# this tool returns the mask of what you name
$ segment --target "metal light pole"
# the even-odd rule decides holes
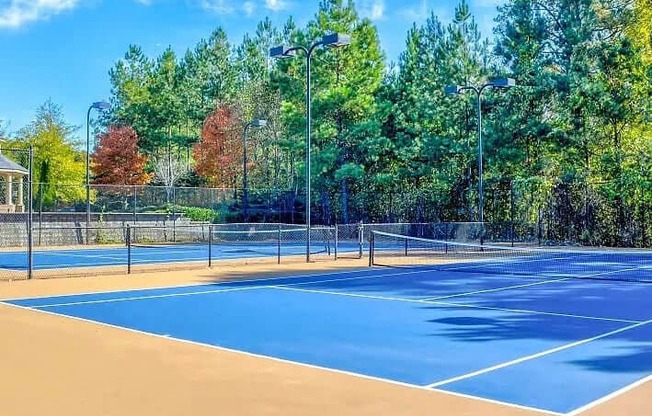
[[[88,108],[86,122],[87,129],[86,130],[86,177],[85,181],[86,195],[86,244],[89,244],[90,211],[90,114],[92,109],[102,111],[110,108],[110,103],[103,101],[95,102]]]
[[[345,46],[350,44],[350,35],[334,33],[323,36],[321,40],[312,44],[310,47],[298,46],[289,47],[285,46],[278,46],[270,49],[270,57],[277,58],[295,57],[296,51],[303,51],[306,57],[306,205],[306,224],[307,232],[306,255],[306,261],[310,263],[310,233],[311,229],[310,200],[310,178],[311,170],[310,165],[311,159],[310,154],[311,140],[311,57],[313,52],[317,47],[322,46],[338,47]]]
[[[243,196],[242,200],[243,208],[243,217],[245,224],[248,220],[248,214],[247,210],[248,206],[248,198],[247,175],[247,131],[249,127],[265,127],[267,124],[267,120],[263,119],[255,119],[245,125],[243,131]]]
[[[444,88],[445,94],[459,94],[468,90],[475,92],[477,100],[478,136],[478,199],[479,221],[482,227],[484,227],[483,185],[483,156],[482,133],[482,116],[481,97],[484,90],[488,88],[510,88],[516,85],[516,81],[511,78],[499,78],[477,87],[472,85],[459,86],[461,85],[450,85]],[[482,245],[484,236],[484,230],[481,230],[480,241]]]

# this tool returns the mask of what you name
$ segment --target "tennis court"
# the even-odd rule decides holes
[[[38,270],[89,267],[102,267],[127,264],[128,251],[126,247],[117,247],[50,250],[34,250],[34,269]],[[173,244],[150,247],[134,247],[131,253],[131,263],[138,264],[180,263],[207,261],[209,254],[208,245],[199,243],[193,245],[187,244],[178,246]],[[221,245],[212,247],[214,259],[239,259],[245,257],[272,257],[277,255],[277,248],[275,244],[261,245],[245,247],[241,245]],[[17,270],[23,271],[27,269],[27,252],[6,251],[0,253],[0,269]],[[280,252],[285,256],[305,254],[305,244],[284,245]],[[322,246],[314,246],[313,253],[319,253],[326,249]]]
[[[32,265],[34,270],[97,268],[127,265],[149,265],[175,263],[187,263],[226,260],[236,260],[246,258],[268,258],[306,255],[305,228],[276,231],[211,231],[213,239],[208,240],[207,231],[199,234],[193,230],[185,233],[177,231],[173,239],[171,230],[165,239],[160,236],[139,239],[128,244],[108,246],[78,246],[74,248],[48,249],[37,249],[33,250]],[[360,250],[359,243],[348,241],[337,242],[328,238],[322,230],[314,229],[311,245],[311,254],[323,254],[335,258],[338,249],[341,253],[354,253]],[[0,252],[0,270],[20,272],[29,269],[28,253],[26,249],[20,251],[12,250]]]
[[[527,263],[519,260],[520,274],[500,273],[491,268],[481,272],[477,266],[473,271],[413,264],[409,267],[377,267],[350,271],[234,281],[176,287],[6,300],[2,303],[37,311],[70,317],[184,341],[353,374],[419,388],[466,395],[550,414],[579,414],[605,398],[649,378],[652,372],[652,284],[633,281],[632,258],[620,264],[630,278],[617,280],[614,260],[594,256],[589,263],[596,274],[609,272],[610,280],[579,279],[561,274],[577,274],[580,261],[586,273],[586,257],[570,256],[536,260],[529,276],[523,271]],[[556,272],[543,275],[542,269]],[[500,264],[511,264],[502,258]]]

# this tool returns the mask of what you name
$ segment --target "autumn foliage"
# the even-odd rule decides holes
[[[149,183],[152,178],[151,174],[145,172],[144,168],[147,162],[147,156],[140,154],[138,147],[138,137],[136,132],[132,127],[126,126],[119,127],[111,126],[106,133],[100,135],[96,150],[91,156],[92,164],[91,168],[95,178],[93,183],[100,184],[125,185],[143,185]]]
[[[235,187],[238,176],[242,169],[242,139],[235,112],[232,108],[225,106],[220,106],[212,113],[207,116],[202,129],[201,141],[194,146],[193,153],[196,173],[201,177],[205,178],[208,185],[215,187]]]

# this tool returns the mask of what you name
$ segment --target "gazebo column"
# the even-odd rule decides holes
[[[7,174],[5,177],[6,182],[5,193],[5,203],[9,206],[13,205],[12,198],[12,185],[13,178],[11,174]]]
[[[24,180],[23,176],[19,176],[18,181],[17,197],[16,206],[16,212],[24,212],[24,197],[23,192],[24,184]]]

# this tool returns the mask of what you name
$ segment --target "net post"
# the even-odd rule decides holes
[[[408,256],[408,239],[405,239],[404,246],[404,255],[407,256]]]
[[[172,195],[173,199],[172,212],[172,217],[173,225],[172,223],[173,229],[173,242],[176,242],[176,220],[175,222],[176,214],[176,187],[172,187]]]
[[[132,228],[130,224],[126,224],[126,234],[127,256],[127,274],[131,274],[131,266],[132,260],[131,262],[132,239],[132,235],[131,234]]]
[[[369,267],[372,267],[374,263],[374,252],[375,248],[374,237],[374,232],[372,231],[369,238],[370,238],[369,243],[370,241],[369,252]]]
[[[209,232],[208,237],[208,267],[211,268],[212,266],[212,255],[213,235],[213,225],[209,223],[208,232]]]
[[[281,264],[281,241],[282,235],[281,230],[281,226],[280,222],[277,226],[277,264]]]
[[[33,156],[34,154],[33,145],[30,144],[28,152],[29,165],[28,170],[29,179],[28,182],[28,209],[27,222],[28,244],[28,279],[32,279],[34,267],[33,260]]]

